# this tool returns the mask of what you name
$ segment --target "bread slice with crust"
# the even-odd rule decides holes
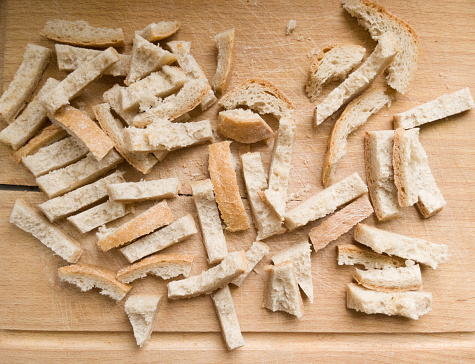
[[[273,131],[265,121],[257,114],[248,109],[234,109],[230,110],[226,110],[219,112],[217,130],[221,135],[239,142],[248,144],[253,143],[270,138],[274,135]]]
[[[343,7],[349,14],[358,19],[358,23],[369,31],[371,36],[375,40],[379,40],[382,34],[388,32],[392,32],[401,48],[401,52],[395,57],[394,62],[388,67],[387,84],[404,95],[407,91],[414,77],[417,69],[417,64],[420,52],[420,44],[418,36],[414,30],[408,23],[389,12],[383,7],[368,0],[341,0]]]
[[[236,286],[240,287],[248,277],[258,263],[262,260],[264,256],[268,255],[271,249],[265,244],[259,241],[255,241],[252,245],[246,252],[247,267],[246,271],[234,278],[230,283]]]
[[[306,93],[312,102],[315,102],[322,89],[323,84],[335,80],[344,80],[350,71],[360,64],[366,51],[365,48],[357,45],[349,44],[336,44],[323,48],[311,66],[308,79],[306,86]]]
[[[322,175],[323,184],[326,188],[333,183],[336,166],[339,161],[346,155],[347,150],[347,139],[351,133],[355,131],[367,121],[371,115],[375,114],[386,105],[391,104],[391,99],[384,88],[367,91],[347,105],[345,109],[334,125],[328,141],[328,148],[325,156]]]
[[[411,206],[415,204],[423,216],[427,218],[441,211],[445,207],[446,203],[433,177],[428,163],[428,159],[424,149],[419,140],[419,129],[415,128],[410,130],[405,130],[400,128],[395,131],[393,153],[394,180],[398,191],[398,200],[400,206]]]
[[[161,179],[148,181],[130,182],[116,183],[107,185],[107,191],[111,200],[125,203],[146,201],[147,200],[160,200],[166,198],[174,198],[178,193],[178,189],[180,184],[178,178],[170,178],[166,179]]]
[[[76,285],[83,292],[87,291],[95,287],[101,289],[101,294],[108,296],[118,302],[121,301],[132,287],[133,286],[119,282],[115,277],[115,272],[105,268],[87,264],[77,264],[75,265],[63,266],[58,269],[58,273],[60,280]]]
[[[338,265],[363,265],[365,269],[380,269],[401,267],[405,265],[405,260],[394,256],[390,256],[377,253],[367,247],[363,247],[352,244],[346,244],[344,245],[338,245]]]
[[[148,342],[151,336],[156,315],[160,305],[162,296],[160,295],[154,295],[136,294],[127,299],[124,306],[126,312],[132,325],[137,345],[141,347]]]
[[[143,38],[150,42],[153,42],[164,39],[174,34],[179,29],[180,23],[177,21],[163,21],[156,23],[151,23],[141,31],[139,33]]]
[[[217,93],[223,93],[229,81],[231,74],[234,60],[235,42],[235,32],[234,28],[218,34],[215,38],[216,46],[218,50],[218,54],[217,69],[212,81],[212,86],[213,90]]]

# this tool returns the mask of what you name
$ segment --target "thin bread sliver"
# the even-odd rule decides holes
[[[259,241],[255,241],[252,245],[246,252],[246,258],[248,267],[247,267],[246,271],[234,278],[230,283],[236,286],[240,287],[248,277],[251,272],[255,267],[263,258],[265,256],[270,253],[270,248],[265,244]]]
[[[177,196],[179,185],[179,180],[176,178],[170,178],[166,179],[161,179],[148,181],[132,182],[127,182],[107,185],[107,190],[111,200],[121,202],[137,202],[149,200],[158,200],[166,198],[171,198]]]

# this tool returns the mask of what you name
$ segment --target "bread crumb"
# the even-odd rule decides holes
[[[439,73],[439,77],[448,77],[448,75],[443,73]]]
[[[296,26],[296,20],[289,20],[289,21],[286,28],[286,35],[288,36],[295,30]]]
[[[300,42],[304,41],[304,37],[300,35],[297,35],[297,41],[301,41]]]

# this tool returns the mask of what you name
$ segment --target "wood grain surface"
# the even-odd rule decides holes
[[[142,350],[137,350],[123,306],[93,291],[82,293],[76,288],[58,281],[56,269],[66,264],[32,237],[9,223],[8,219],[15,200],[20,197],[35,205],[47,199],[43,192],[27,191],[25,186],[35,186],[35,179],[23,166],[14,163],[6,146],[0,144],[0,292],[0,362],[75,361],[180,362],[192,360],[199,362],[296,362],[348,360],[371,362],[405,361],[410,362],[467,362],[475,359],[475,272],[473,243],[475,214],[475,131],[473,110],[422,127],[420,138],[427,153],[433,174],[447,202],[446,209],[426,220],[412,207],[404,209],[404,215],[398,220],[378,224],[372,216],[364,222],[392,231],[450,245],[451,260],[436,270],[422,269],[424,290],[434,293],[432,312],[416,321],[379,315],[365,315],[345,309],[345,286],[351,279],[354,267],[339,267],[336,262],[336,244],[353,242],[351,231],[321,251],[312,254],[312,270],[315,293],[314,305],[304,300],[304,316],[300,321],[283,313],[271,313],[261,307],[266,274],[263,267],[271,261],[269,257],[259,264],[243,286],[232,291],[246,346],[231,352],[226,351],[211,300],[205,296],[188,300],[164,301],[159,311],[151,341]],[[291,208],[323,188],[321,181],[322,164],[333,121],[327,120],[317,128],[313,127],[313,105],[305,96],[304,87],[313,55],[322,47],[336,43],[354,43],[366,47],[368,56],[376,44],[337,1],[166,1],[52,1],[6,1],[0,2],[0,88],[6,89],[21,61],[26,44],[33,43],[54,48],[54,43],[41,37],[39,32],[46,21],[55,18],[88,20],[94,26],[123,27],[127,45],[123,51],[130,54],[133,32],[160,20],[175,19],[181,21],[181,29],[169,39],[191,41],[193,54],[210,80],[216,68],[215,34],[232,27],[236,29],[236,55],[234,71],[228,90],[251,77],[262,77],[276,85],[296,106],[298,122],[289,189],[290,199],[287,208]],[[422,48],[417,74],[410,90],[405,96],[399,95],[390,108],[384,108],[348,138],[348,153],[337,166],[336,181],[356,171],[364,178],[363,137],[366,131],[392,129],[392,115],[468,86],[475,90],[474,60],[475,56],[475,3],[470,0],[453,0],[449,2],[380,0],[380,4],[407,21],[419,34]],[[145,177],[124,163],[119,166],[128,181],[178,177],[182,185],[179,196],[169,201],[170,207],[178,217],[190,212],[198,223],[188,183],[207,178],[207,144],[172,152]],[[127,264],[118,251],[103,253],[98,249],[94,232],[81,235],[65,220],[58,224],[79,241],[85,252],[79,262],[96,264],[116,270]],[[170,248],[166,252],[186,252],[195,256],[192,276],[207,268],[201,233]],[[77,100],[92,105],[101,102],[101,94],[120,79],[104,77],[89,86]],[[319,220],[299,230],[266,240],[274,254],[307,235]],[[255,228],[239,233],[225,232],[229,251],[248,249],[255,238]],[[159,278],[148,277],[134,284],[133,292],[166,292],[166,283]],[[210,119],[215,129],[219,107],[215,105],[204,113],[193,111],[192,120]],[[249,149],[261,152],[265,168],[269,166],[272,144],[256,143]],[[41,83],[49,77],[64,78],[53,57]],[[250,218],[241,171],[238,165],[238,183]],[[290,19],[298,21],[293,35],[285,36],[285,27]],[[136,206],[137,214],[149,207],[151,203],[141,203]],[[242,144],[232,143],[232,151],[237,158]],[[276,119],[266,118],[273,130],[278,130]],[[319,101],[335,86],[327,85]],[[133,217],[128,216],[110,225],[122,223]],[[216,141],[224,139],[215,133]]]

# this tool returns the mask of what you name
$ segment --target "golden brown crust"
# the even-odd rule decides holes
[[[218,122],[217,131],[224,136],[244,144],[254,143],[272,137],[274,133],[265,121],[256,113],[254,115],[250,115],[245,111],[245,115],[239,115],[239,113],[235,113],[237,110],[221,111],[218,116]]]
[[[227,226],[225,229],[231,232],[245,230],[249,228],[249,224],[239,191],[235,172],[232,165],[230,147],[231,141],[211,144],[209,147],[209,164],[208,168],[213,185],[216,200],[223,219]]]
[[[406,285],[402,287],[390,286],[374,285],[359,279],[359,278],[354,275],[354,279],[360,284],[364,287],[373,290],[383,292],[391,292],[412,291],[422,289],[422,285],[420,284]]]

